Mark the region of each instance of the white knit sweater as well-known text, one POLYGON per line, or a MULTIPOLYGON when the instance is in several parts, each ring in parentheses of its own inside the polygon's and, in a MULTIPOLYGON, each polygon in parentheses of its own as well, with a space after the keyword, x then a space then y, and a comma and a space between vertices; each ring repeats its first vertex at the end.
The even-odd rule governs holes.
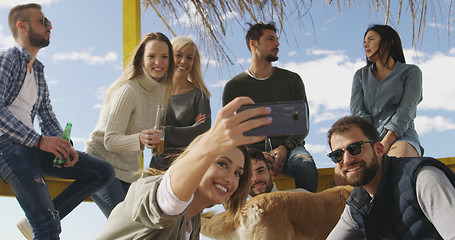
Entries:
POLYGON ((112 164, 116 173, 116 177, 123 181, 131 183, 139 178, 139 158, 141 151, 140 147, 139 134, 142 130, 154 128, 157 104, 163 104, 163 99, 165 91, 165 85, 158 82, 149 75, 145 73, 114 90, 110 98, 103 103, 98 122, 88 141, 86 143, 86 152, 102 159, 112 164))

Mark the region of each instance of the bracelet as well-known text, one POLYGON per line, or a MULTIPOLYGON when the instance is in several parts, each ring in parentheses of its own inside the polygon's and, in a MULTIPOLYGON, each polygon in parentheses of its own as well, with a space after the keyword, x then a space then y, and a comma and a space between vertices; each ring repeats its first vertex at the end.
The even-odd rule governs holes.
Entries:
POLYGON ((37 142, 37 148, 40 149, 40 143, 42 139, 43 136, 41 134, 37 142))

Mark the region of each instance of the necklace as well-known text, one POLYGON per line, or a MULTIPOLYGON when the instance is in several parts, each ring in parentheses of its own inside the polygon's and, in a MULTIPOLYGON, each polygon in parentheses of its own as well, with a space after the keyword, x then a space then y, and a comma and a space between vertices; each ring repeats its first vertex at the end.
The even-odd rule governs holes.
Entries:
POLYGON ((259 79, 266 79, 270 77, 273 73, 274 69, 274 67, 272 67, 271 71, 268 73, 262 76, 260 75, 258 75, 252 70, 251 65, 248 69, 248 71, 254 78, 259 79))

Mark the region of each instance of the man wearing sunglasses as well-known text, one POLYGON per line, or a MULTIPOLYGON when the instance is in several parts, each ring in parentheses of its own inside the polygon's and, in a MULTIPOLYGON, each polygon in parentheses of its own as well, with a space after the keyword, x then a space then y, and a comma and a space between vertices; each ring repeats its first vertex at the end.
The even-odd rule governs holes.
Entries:
POLYGON ((426 157, 399 158, 387 156, 376 129, 371 123, 357 116, 348 116, 337 121, 328 132, 329 144, 332 150, 328 155, 336 164, 343 179, 349 184, 355 187, 346 203, 345 209, 339 221, 327 239, 451 239, 455 239, 455 229, 452 225, 455 221, 455 173, 442 163, 435 159, 426 157))
POLYGON ((61 231, 60 219, 64 217, 85 199, 111 182, 115 175, 111 165, 105 161, 75 150, 68 141, 60 137, 63 131, 50 105, 49 93, 43 72, 44 66, 36 57, 40 49, 49 45, 52 26, 50 22, 42 13, 40 5, 32 3, 13 7, 10 11, 8 19, 10 29, 17 44, 13 47, 4 51, 0 52, 0 178, 7 183, 13 191, 17 200, 24 211, 27 218, 20 219, 16 224, 27 239, 58 239, 61 231), (76 180, 55 198, 51 200, 43 174, 55 177, 76 180), (53 167, 52 160, 56 157, 67 159, 66 165, 62 168, 53 167), (41 132, 36 131, 34 127, 34 118, 39 115, 41 132))

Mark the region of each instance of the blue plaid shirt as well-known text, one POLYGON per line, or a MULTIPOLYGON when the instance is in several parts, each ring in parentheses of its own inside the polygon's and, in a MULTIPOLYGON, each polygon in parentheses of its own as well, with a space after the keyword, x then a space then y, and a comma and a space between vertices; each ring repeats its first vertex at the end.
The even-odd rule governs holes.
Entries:
MULTIPOLYGON (((14 117, 8 108, 16 98, 26 77, 27 65, 31 59, 30 55, 27 50, 18 44, 14 47, 0 52, 0 130, 3 135, 7 135, 13 141, 25 145, 32 148, 40 136, 34 129, 31 129, 14 117)), ((48 88, 44 76, 44 66, 40 61, 35 60, 32 66, 34 71, 34 76, 36 80, 38 88, 38 96, 35 104, 31 112, 30 116, 33 121, 37 114, 40 120, 39 124, 43 135, 48 136, 58 136, 62 134, 62 129, 54 113, 50 101, 48 88)))

